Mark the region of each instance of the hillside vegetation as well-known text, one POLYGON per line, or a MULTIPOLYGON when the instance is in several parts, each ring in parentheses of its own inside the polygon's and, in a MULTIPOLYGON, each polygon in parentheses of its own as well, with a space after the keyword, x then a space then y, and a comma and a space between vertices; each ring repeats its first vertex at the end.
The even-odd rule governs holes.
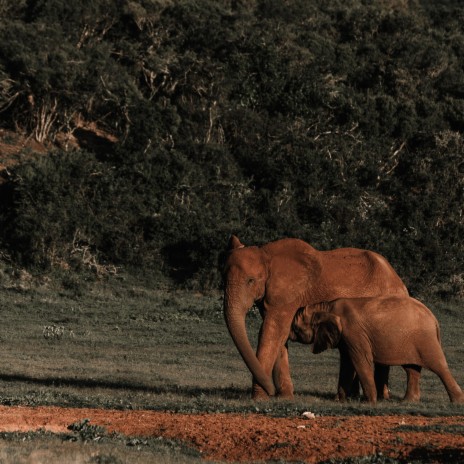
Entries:
POLYGON ((50 149, 49 155, 31 156, 3 174, 6 180, 1 186, 0 245, 4 259, 31 270, 90 269, 101 274, 119 268, 145 270, 189 287, 216 288, 219 282, 218 264, 230 233, 237 233, 245 244, 257 244, 287 236, 302 237, 320 250, 351 245, 376 250, 388 258, 413 291, 449 296, 464 296, 464 8, 460 1, 276 0, 83 0, 75 3, 62 0, 0 1, 0 128, 31 136, 50 149))

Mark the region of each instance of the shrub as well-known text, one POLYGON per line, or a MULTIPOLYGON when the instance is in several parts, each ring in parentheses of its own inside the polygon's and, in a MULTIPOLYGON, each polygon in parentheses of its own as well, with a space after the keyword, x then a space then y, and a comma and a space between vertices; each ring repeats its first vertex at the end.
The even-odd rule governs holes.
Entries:
POLYGON ((322 249, 351 245, 373 249, 387 256, 414 292, 432 288, 449 293, 458 288, 463 264, 463 140, 463 56, 462 7, 457 1, 423 2, 413 8, 402 2, 315 2, 270 0, 239 2, 203 0, 174 2, 97 0, 70 4, 59 0, 40 0, 0 6, 0 108, 4 127, 18 128, 47 143, 59 132, 75 133, 80 120, 111 132, 116 142, 104 151, 89 145, 87 151, 59 152, 30 161, 11 170, 12 183, 1 186, 0 218, 2 247, 21 264, 46 268, 55 266, 86 267, 98 273, 122 265, 155 270, 184 285, 214 287, 219 281, 218 262, 229 235, 237 232, 245 243, 258 244, 285 236, 297 236, 322 249))

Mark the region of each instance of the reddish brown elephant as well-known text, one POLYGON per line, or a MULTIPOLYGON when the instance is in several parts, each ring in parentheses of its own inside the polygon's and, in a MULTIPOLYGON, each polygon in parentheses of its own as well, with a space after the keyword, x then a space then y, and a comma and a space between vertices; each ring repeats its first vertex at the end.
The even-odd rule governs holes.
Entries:
POLYGON ((293 319, 298 308, 343 297, 349 298, 388 295, 408 295, 405 285, 385 258, 371 251, 349 248, 320 252, 302 240, 289 238, 275 241, 259 247, 253 246, 245 247, 235 235, 229 240, 229 251, 224 270, 224 313, 227 326, 237 348, 253 376, 253 398, 264 398, 277 394, 284 397, 293 397, 293 384, 291 378, 286 344, 293 319), (263 318, 256 355, 251 345, 246 332, 245 318, 252 305, 256 303, 263 318))
POLYGON ((407 391, 404 400, 419 401, 420 397, 419 381, 422 366, 437 374, 443 383, 452 402, 464 402, 464 394, 449 370, 441 345, 438 322, 430 310, 420 302, 410 297, 387 296, 370 298, 339 299, 333 302, 301 308, 295 316, 289 339, 313 345, 313 353, 317 354, 330 348, 338 348, 345 360, 345 366, 342 355, 339 383, 339 393, 349 390, 355 371, 359 377, 365 396, 369 402, 376 403, 377 393, 374 377, 374 362, 389 366, 402 365, 408 374, 407 391))

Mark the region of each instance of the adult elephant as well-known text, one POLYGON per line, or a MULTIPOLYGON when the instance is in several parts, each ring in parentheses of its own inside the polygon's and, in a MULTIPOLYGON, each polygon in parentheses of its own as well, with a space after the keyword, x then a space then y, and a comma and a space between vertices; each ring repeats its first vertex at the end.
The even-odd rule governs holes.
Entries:
POLYGON ((287 398, 293 397, 293 388, 288 359, 287 342, 294 316, 299 308, 343 297, 349 298, 388 295, 409 295, 405 285, 385 258, 371 251, 349 248, 320 252, 302 240, 290 238, 278 240, 261 246, 244 246, 236 236, 230 236, 229 250, 224 269, 224 313, 227 326, 235 345, 253 376, 253 398, 257 399, 275 395, 287 398), (247 313, 256 302, 263 320, 259 335, 258 346, 256 354, 251 346, 247 334, 245 320, 247 313))

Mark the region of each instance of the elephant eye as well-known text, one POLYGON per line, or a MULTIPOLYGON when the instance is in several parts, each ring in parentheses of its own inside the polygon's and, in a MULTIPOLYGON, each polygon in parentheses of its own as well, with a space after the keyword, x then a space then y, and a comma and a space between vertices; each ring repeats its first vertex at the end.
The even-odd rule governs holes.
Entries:
POLYGON ((255 279, 253 278, 248 278, 247 280, 247 284, 250 285, 252 285, 255 281, 255 279))

